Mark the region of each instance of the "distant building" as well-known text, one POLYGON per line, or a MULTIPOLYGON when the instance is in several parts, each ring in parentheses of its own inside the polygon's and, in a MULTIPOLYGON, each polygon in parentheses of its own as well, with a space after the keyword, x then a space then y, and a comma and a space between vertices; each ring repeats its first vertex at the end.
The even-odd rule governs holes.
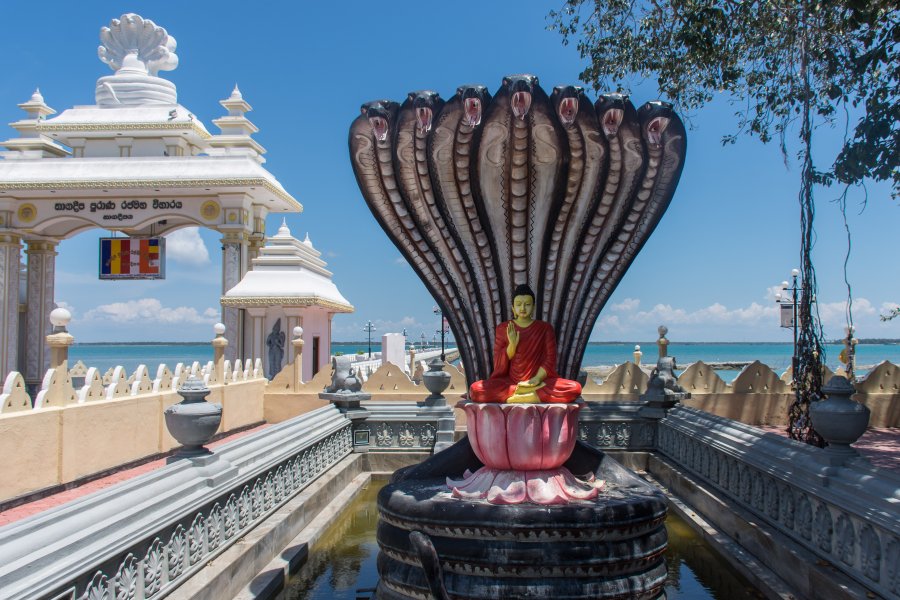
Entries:
POLYGON ((299 325, 303 330, 303 363, 302 380, 308 380, 330 361, 331 327, 334 314, 353 312, 354 308, 342 295, 331 279, 332 273, 325 269, 326 264, 307 236, 302 242, 292 236, 288 226, 284 222, 276 235, 268 238, 258 257, 253 259, 251 268, 237 285, 227 291, 222 300, 223 307, 242 309, 244 313, 243 346, 248 355, 264 357, 266 375, 271 378, 292 361, 291 341, 293 328, 299 325), (271 352, 272 346, 282 340, 282 352, 271 352))

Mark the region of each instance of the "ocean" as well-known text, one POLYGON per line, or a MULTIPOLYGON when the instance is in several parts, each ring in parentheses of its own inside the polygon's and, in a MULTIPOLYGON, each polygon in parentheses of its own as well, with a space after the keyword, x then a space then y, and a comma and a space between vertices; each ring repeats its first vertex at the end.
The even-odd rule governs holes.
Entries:
MULTIPOLYGON (((69 350, 69 365, 82 360, 88 367, 97 367, 102 373, 111 367, 122 364, 130 374, 141 364, 147 365, 151 378, 155 376, 158 365, 162 362, 172 368, 179 362, 189 365, 195 361, 205 364, 213 358, 212 347, 207 343, 191 344, 75 344, 69 350)), ((706 362, 748 362, 759 360, 780 374, 791 364, 792 344, 779 343, 669 343, 669 355, 676 357, 677 364, 682 367, 698 360, 706 362)), ((632 359, 635 343, 590 343, 586 350, 582 366, 616 365, 632 359)), ((858 375, 884 360, 900 366, 900 344, 860 344, 857 348, 858 375)), ((332 343, 332 351, 347 354, 366 353, 368 343, 339 343, 332 343)), ((645 365, 655 364, 657 357, 656 343, 640 343, 643 354, 641 362, 645 365)), ((826 364, 834 370, 838 365, 839 345, 827 345, 826 350, 826 364)), ((717 373, 728 382, 740 372, 736 370, 724 370, 717 373)), ((372 343, 372 352, 380 352, 380 344, 372 343)))

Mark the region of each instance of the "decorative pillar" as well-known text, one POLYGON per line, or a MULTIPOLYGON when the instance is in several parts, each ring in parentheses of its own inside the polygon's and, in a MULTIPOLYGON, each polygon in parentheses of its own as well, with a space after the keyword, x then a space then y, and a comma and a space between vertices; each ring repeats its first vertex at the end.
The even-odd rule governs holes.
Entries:
POLYGON ((12 234, 0 234, 0 369, 4 378, 9 372, 17 370, 19 327, 19 297, 21 238, 12 234))
POLYGON ((253 259, 258 257, 260 249, 265 246, 265 233, 254 233, 249 236, 248 253, 248 265, 252 263, 253 259))
POLYGON ((216 383, 224 384, 225 378, 224 364, 225 360, 225 352, 228 346, 228 341, 224 336, 227 327, 221 323, 216 323, 214 326, 215 338, 211 341, 214 351, 214 370, 216 383))
POLYGON ((292 343, 293 349, 293 360, 292 391, 297 393, 302 382, 303 363, 302 365, 302 351, 304 343, 302 336, 303 330, 301 326, 297 326, 292 329, 293 337, 292 343))
POLYGON ((44 374, 49 367, 50 357, 45 344, 45 338, 50 332, 49 314, 55 308, 54 294, 56 242, 41 240, 26 240, 27 246, 25 253, 27 257, 27 297, 25 340, 25 381, 28 386, 38 386, 41 382, 44 374))
POLYGON ((253 307, 244 309, 246 334, 244 337, 244 358, 253 360, 265 358, 265 344, 266 332, 264 331, 265 325, 266 308, 253 307))
POLYGON ((63 308, 57 308, 50 312, 50 320, 53 326, 53 332, 45 338, 50 350, 50 362, 49 367, 54 369, 67 364, 69 347, 74 343, 74 338, 67 330, 67 326, 71 319, 71 313, 67 310, 63 308))
POLYGON ((635 348, 633 354, 634 360, 634 364, 638 366, 640 366, 641 365, 642 353, 639 345, 635 345, 635 348))
POLYGON ((303 314, 307 309, 299 307, 285 307, 283 309, 285 318, 284 331, 289 332, 293 331, 296 326, 303 327, 303 314))
MULTIPOLYGON (((248 240, 246 235, 242 230, 233 232, 225 232, 221 240, 222 244, 222 295, 240 282, 247 269, 247 256, 248 240)), ((226 305, 222 310, 222 321, 232 337, 236 340, 236 344, 227 348, 224 356, 233 363, 242 353, 243 328, 241 321, 241 309, 226 305)))

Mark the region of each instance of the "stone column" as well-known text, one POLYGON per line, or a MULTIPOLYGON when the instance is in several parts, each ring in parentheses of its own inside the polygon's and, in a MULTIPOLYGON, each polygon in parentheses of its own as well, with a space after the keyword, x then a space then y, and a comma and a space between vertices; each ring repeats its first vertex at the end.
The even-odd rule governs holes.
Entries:
POLYGON ((292 342, 293 352, 292 392, 299 392, 299 387, 302 382, 303 367, 302 358, 302 351, 304 343, 302 336, 303 330, 301 326, 297 326, 292 329, 293 338, 292 342))
POLYGON ((244 323, 247 333, 244 337, 244 358, 254 361, 258 358, 262 359, 265 355, 265 343, 266 333, 264 330, 265 324, 266 308, 244 308, 245 321, 244 323))
POLYGON ((215 383, 224 384, 225 378, 224 366, 225 358, 225 353, 228 346, 228 341, 224 336, 227 327, 221 323, 217 323, 214 327, 215 338, 211 341, 214 351, 214 363, 215 383))
POLYGON ((249 236, 248 255, 248 269, 254 258, 258 257, 260 249, 265 246, 265 233, 254 233, 249 236))
POLYGON ((12 234, 0 234, 0 368, 3 372, 0 376, 5 378, 8 373, 18 369, 18 360, 19 318, 18 310, 19 304, 19 282, 20 256, 22 245, 19 237, 12 234))
POLYGON ((51 312, 50 319, 53 326, 53 333, 46 337, 46 342, 50 349, 50 368, 56 369, 62 366, 67 369, 68 353, 68 349, 74 342, 74 338, 67 330, 67 326, 71 318, 71 313, 67 310, 63 308, 56 308, 51 312))
POLYGON ((27 297, 25 340, 25 381, 28 386, 39 386, 46 371, 49 367, 50 354, 47 350, 45 337, 50 333, 50 313, 55 307, 54 294, 56 242, 41 240, 26 240, 27 247, 25 251, 27 258, 27 297))
MULTIPOLYGON (((222 239, 222 295, 239 283, 247 269, 247 255, 248 241, 246 235, 242 230, 235 232, 224 232, 222 239)), ((236 343, 226 349, 225 357, 233 363, 239 357, 243 358, 242 351, 243 331, 241 309, 229 306, 222 309, 222 321, 236 343)))

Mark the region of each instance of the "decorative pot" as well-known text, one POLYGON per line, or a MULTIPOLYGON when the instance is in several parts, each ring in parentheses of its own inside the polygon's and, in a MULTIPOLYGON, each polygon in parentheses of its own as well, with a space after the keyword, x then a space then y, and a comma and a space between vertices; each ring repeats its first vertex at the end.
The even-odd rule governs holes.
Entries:
POLYGON ((183 447, 175 453, 179 456, 196 456, 211 452, 203 446, 214 436, 219 427, 222 417, 222 405, 206 402, 205 398, 210 392, 209 388, 199 379, 191 376, 178 391, 185 400, 164 410, 166 425, 170 433, 183 447))
POLYGON ((858 440, 866 430, 870 417, 870 409, 863 404, 850 400, 855 391, 853 386, 844 376, 835 376, 821 389, 828 399, 811 403, 809 409, 812 426, 828 443, 827 451, 832 454, 847 457, 857 456, 857 452, 850 445, 858 440))
POLYGON ((434 400, 442 397, 442 393, 446 390, 450 383, 451 375, 443 370, 444 363, 438 356, 428 362, 429 370, 423 374, 424 385, 432 394, 426 400, 434 400))

